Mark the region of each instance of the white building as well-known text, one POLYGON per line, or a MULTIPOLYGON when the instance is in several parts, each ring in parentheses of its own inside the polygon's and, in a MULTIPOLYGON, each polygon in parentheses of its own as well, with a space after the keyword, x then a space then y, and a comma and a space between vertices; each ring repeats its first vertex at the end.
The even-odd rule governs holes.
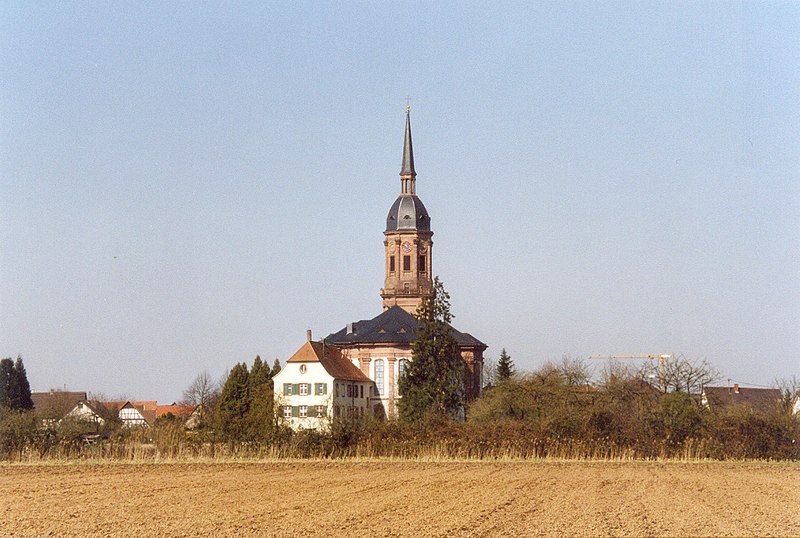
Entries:
POLYGON ((333 417, 362 417, 370 412, 372 399, 379 398, 373 382, 358 368, 350 361, 346 359, 336 347, 311 340, 311 331, 307 331, 307 341, 287 362, 283 369, 273 378, 274 385, 275 403, 287 423, 295 430, 325 428, 333 417))

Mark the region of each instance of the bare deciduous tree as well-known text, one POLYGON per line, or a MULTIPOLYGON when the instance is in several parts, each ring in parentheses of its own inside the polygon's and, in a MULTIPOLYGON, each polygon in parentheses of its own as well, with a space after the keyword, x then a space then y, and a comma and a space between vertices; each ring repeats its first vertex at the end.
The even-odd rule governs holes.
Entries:
POLYGON ((563 355, 561 361, 558 365, 558 369, 563 377, 566 384, 572 386, 579 386, 588 385, 591 378, 590 368, 584 359, 580 358, 574 358, 568 355, 563 355))
POLYGON ((204 370, 193 380, 189 386, 183 393, 183 398, 181 402, 184 405, 200 405, 207 409, 212 405, 219 395, 220 391, 219 384, 213 380, 210 374, 204 370))
POLYGON ((484 359, 482 367, 482 387, 485 388, 494 386, 496 382, 496 361, 488 357, 484 359))
POLYGON ((684 392, 690 394, 700 394, 704 387, 719 379, 720 375, 717 369, 712 366, 706 359, 689 359, 683 355, 665 360, 662 369, 657 362, 649 362, 640 369, 640 376, 651 384, 662 388, 668 392, 684 392))

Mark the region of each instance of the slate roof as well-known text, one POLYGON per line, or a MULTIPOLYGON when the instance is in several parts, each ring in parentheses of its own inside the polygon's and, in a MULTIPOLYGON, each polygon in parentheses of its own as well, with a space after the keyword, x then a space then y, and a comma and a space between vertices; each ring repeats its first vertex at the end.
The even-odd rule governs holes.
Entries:
MULTIPOLYGON (((348 335, 348 326, 324 338, 324 343, 338 345, 361 344, 411 344, 416 338, 416 332, 419 322, 414 316, 399 306, 393 306, 372 319, 359 321, 352 324, 353 332, 348 335)), ((457 330, 451 326, 451 334, 459 345, 463 347, 468 346, 486 348, 486 345, 471 335, 457 330)))
POLYGON ((407 230, 430 231, 430 218, 424 204, 416 195, 402 194, 395 200, 388 213, 386 223, 386 232, 402 230, 407 230))
POLYGON ((322 342, 308 341, 286 362, 290 363, 319 362, 328 373, 331 376, 336 379, 360 381, 371 381, 366 375, 349 360, 343 357, 338 349, 322 342))
POLYGON ((709 404, 722 406, 726 405, 747 403, 755 410, 766 412, 776 407, 783 397, 780 389, 751 388, 736 387, 704 387, 704 392, 709 404))

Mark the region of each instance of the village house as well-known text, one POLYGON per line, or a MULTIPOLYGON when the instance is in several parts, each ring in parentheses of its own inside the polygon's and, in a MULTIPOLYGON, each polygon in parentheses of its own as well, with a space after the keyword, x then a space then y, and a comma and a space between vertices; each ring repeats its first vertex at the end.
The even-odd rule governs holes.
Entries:
POLYGON ((43 425, 47 426, 51 426, 68 413, 80 402, 87 400, 87 393, 78 391, 55 390, 51 390, 46 392, 32 392, 31 396, 37 416, 42 420, 43 425))
POLYGON ((99 428, 103 426, 106 421, 103 417, 106 413, 105 409, 99 402, 80 401, 57 422, 61 423, 67 421, 74 421, 92 424, 99 428))
POLYGON ((174 402, 172 404, 156 406, 155 412, 155 419, 173 420, 177 420, 183 423, 184 427, 188 430, 194 430, 199 424, 202 411, 201 406, 185 405, 179 405, 174 402))
POLYGON ((342 416, 355 417, 362 417, 370 411, 370 401, 376 397, 375 385, 363 372, 342 356, 341 352, 335 347, 321 342, 313 341, 309 329, 306 341, 273 379, 274 385, 275 405, 288 425, 294 429, 313 429, 324 428, 332 417, 342 416))
POLYGON ((157 418, 162 417, 172 416, 182 421, 189 430, 195 427, 199 419, 198 406, 183 406, 175 404, 159 406, 156 401, 127 401, 91 402, 84 399, 80 401, 58 421, 71 420, 94 424, 99 428, 103 426, 109 417, 118 417, 124 428, 148 428, 154 425, 157 418))
POLYGON ((739 384, 735 384, 731 387, 704 387, 701 396, 701 404, 707 408, 720 407, 734 405, 748 405, 753 411, 760 412, 768 412, 777 408, 780 404, 782 400, 782 393, 780 389, 762 388, 750 388, 740 387, 739 384))

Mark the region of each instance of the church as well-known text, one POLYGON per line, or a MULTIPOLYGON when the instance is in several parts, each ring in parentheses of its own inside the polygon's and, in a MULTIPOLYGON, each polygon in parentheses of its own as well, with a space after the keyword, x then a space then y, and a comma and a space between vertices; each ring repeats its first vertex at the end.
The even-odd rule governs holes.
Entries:
MULTIPOLYGON (((411 348, 418 324, 415 314, 424 297, 431 291, 433 283, 433 248, 431 219, 417 192, 409 107, 407 107, 399 195, 389 209, 384 232, 384 285, 380 292, 383 312, 372 318, 348 323, 340 330, 315 343, 308 331, 306 343, 288 360, 285 367, 274 379, 276 404, 282 409, 284 417, 294 429, 317 427, 322 418, 333 416, 362 416, 366 413, 387 417, 397 416, 398 382, 412 356, 411 348)), ((475 337, 451 327, 451 333, 458 344, 465 366, 465 396, 469 402, 480 396, 483 354, 487 346, 475 337)))

